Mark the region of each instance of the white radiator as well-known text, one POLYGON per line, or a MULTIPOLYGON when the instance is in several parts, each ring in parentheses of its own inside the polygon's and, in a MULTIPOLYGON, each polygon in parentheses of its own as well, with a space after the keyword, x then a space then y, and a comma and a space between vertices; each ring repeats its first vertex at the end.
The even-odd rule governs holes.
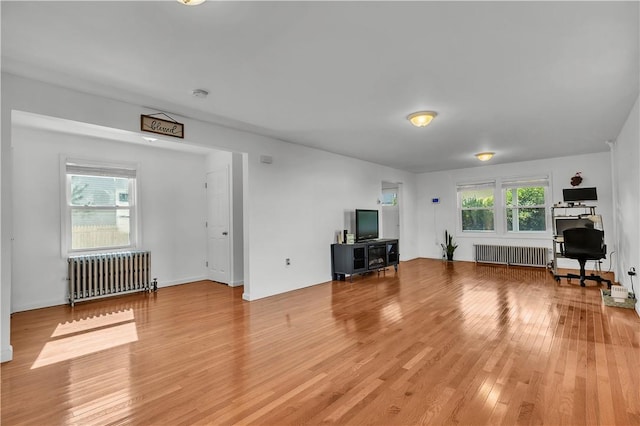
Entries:
POLYGON ((505 264, 510 265, 525 266, 546 267, 548 263, 548 248, 542 247, 532 247, 512 246, 492 245, 474 244, 474 258, 476 262, 505 264))
POLYGON ((129 251, 125 252, 72 256, 68 257, 69 275, 69 301, 72 307, 78 301, 88 300, 141 291, 151 291, 152 285, 150 275, 151 259, 149 251, 129 251))

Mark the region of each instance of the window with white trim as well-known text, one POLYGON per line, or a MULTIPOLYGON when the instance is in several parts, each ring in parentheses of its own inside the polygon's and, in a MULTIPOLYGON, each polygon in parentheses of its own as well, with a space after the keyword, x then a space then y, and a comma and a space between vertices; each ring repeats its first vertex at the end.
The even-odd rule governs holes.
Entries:
POLYGON ((95 251, 131 248, 136 247, 136 205, 135 201, 136 187, 136 168, 113 166, 99 166, 70 162, 66 162, 66 190, 67 252, 95 251))
POLYGON ((503 196, 505 212, 506 227, 506 231, 510 233, 523 232, 545 232, 547 229, 546 215, 547 207, 549 180, 547 176, 543 177, 511 179, 502 181, 503 196))
POLYGON ((495 191, 496 185, 495 181, 482 182, 457 185, 459 217, 461 225, 460 229, 464 232, 495 232, 495 191))

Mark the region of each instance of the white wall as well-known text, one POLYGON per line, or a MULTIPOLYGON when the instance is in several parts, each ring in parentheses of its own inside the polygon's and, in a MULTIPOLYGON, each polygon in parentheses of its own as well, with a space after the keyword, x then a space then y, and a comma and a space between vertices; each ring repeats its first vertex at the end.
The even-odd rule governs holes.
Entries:
MULTIPOLYGON (((640 274, 640 148, 639 101, 637 100, 613 146, 612 154, 613 164, 614 186, 617 192, 617 206, 615 212, 617 220, 617 236, 618 256, 617 260, 618 282, 631 290, 631 279, 628 275, 629 268, 634 267, 640 274)), ((640 275, 636 275, 633 280, 637 296, 640 291, 640 275)), ((640 304, 636 303, 636 311, 640 314, 640 304)))
POLYGON ((68 295, 67 280, 67 253, 61 251, 61 206, 62 198, 60 157, 108 162, 138 163, 138 190, 137 197, 141 238, 138 248, 152 251, 152 276, 157 277, 159 287, 198 280, 205 278, 206 236, 204 225, 206 210, 204 196, 205 156, 178 152, 94 138, 22 127, 13 127, 13 213, 12 312, 66 303, 68 295))
MULTIPOLYGON (((440 244, 444 239, 444 230, 454 231, 455 239, 459 246, 455 253, 455 259, 473 261, 473 244, 477 243, 552 247, 551 229, 542 235, 519 235, 515 236, 499 233, 478 237, 460 232, 458 221, 456 184, 503 177, 533 176, 548 175, 551 180, 551 201, 555 203, 562 200, 562 188, 571 188, 570 179, 576 172, 582 172, 583 182, 580 187, 596 186, 599 200, 590 204, 598 206, 597 213, 602 215, 605 233, 605 239, 610 248, 614 246, 611 171, 608 152, 498 165, 488 165, 482 167, 421 174, 418 179, 420 189, 418 197, 419 209, 419 232, 422 237, 419 246, 419 256, 431 258, 441 258, 442 254, 440 244), (432 204, 432 198, 440 198, 440 204, 432 204)), ((577 268, 576 263, 568 259, 560 259, 558 263, 561 267, 577 268)), ((503 228, 500 223, 496 223, 496 230, 503 228)), ((608 267, 609 263, 605 261, 604 266, 608 267)), ((550 212, 546 212, 550 221, 550 212)))
MULTIPOLYGON (((336 231, 343 228, 345 211, 357 208, 376 208, 382 181, 403 182, 403 193, 401 259, 406 260, 417 257, 416 183, 413 174, 365 162, 290 144, 270 138, 172 114, 175 118, 184 123, 188 139, 184 143, 247 154, 243 157, 244 191, 243 219, 245 236, 244 259, 244 298, 251 300, 324 282, 330 280, 330 245, 334 240, 336 231), (259 163, 259 155, 272 155, 274 164, 259 163), (286 267, 283 260, 288 257, 292 259, 292 266, 286 267)), ((144 107, 75 91, 12 75, 2 73, 2 118, 9 117, 11 109, 135 132, 139 132, 139 115, 159 112, 144 107)), ((7 272, 11 269, 10 240, 13 230, 13 221, 9 214, 5 214, 5 203, 11 199, 11 192, 5 181, 5 167, 11 167, 11 158, 4 153, 10 151, 11 133, 3 128, 2 139, 2 206, 2 294, 13 287, 7 272)), ((3 311, 2 350, 10 350, 8 334, 9 311, 3 311)))
POLYGON ((232 153, 231 176, 231 183, 232 189, 231 193, 232 199, 232 239, 233 243, 232 252, 233 265, 231 286, 238 286, 243 284, 244 280, 244 241, 243 218, 243 155, 238 153, 232 153))
MULTIPOLYGON (((5 221, 8 208, 7 202, 11 198, 3 194, 11 191, 6 184, 5 174, 9 175, 8 170, 5 170, 5 157, 6 153, 10 148, 10 144, 5 142, 10 140, 10 110, 4 108, 4 100, 1 100, 2 104, 2 110, 0 113, 0 133, 1 137, 0 156, 0 195, 0 236, 0 362, 4 362, 13 358, 13 351, 10 342, 10 302, 11 290, 9 285, 5 285, 5 283, 10 283, 10 259, 5 259, 4 253, 10 252, 10 240, 7 236, 7 226, 12 222, 10 217, 5 221)), ((0 78, 0 93, 2 93, 2 82, 0 78)), ((0 9, 0 20, 1 18, 1 8, 0 9)))
POLYGON ((334 243, 337 233, 346 227, 351 229, 344 219, 357 208, 377 209, 382 180, 406 182, 404 186, 406 207, 403 211, 406 232, 401 236, 402 261, 416 257, 414 234, 415 227, 413 202, 415 186, 413 175, 380 166, 298 146, 283 144, 264 153, 273 157, 273 164, 260 163, 259 158, 250 156, 250 192, 248 198, 248 210, 251 218, 250 231, 251 239, 257 242, 261 256, 251 255, 250 265, 251 275, 251 298, 262 297, 330 280, 330 244, 334 243), (285 258, 291 258, 291 265, 286 267, 285 258), (261 281, 258 287, 253 284, 257 278, 261 281))

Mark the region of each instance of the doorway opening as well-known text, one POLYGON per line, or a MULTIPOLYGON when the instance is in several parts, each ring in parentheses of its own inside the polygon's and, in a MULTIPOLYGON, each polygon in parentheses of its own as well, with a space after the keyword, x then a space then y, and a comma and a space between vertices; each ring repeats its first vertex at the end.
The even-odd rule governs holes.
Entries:
POLYGON ((381 198, 380 202, 381 206, 381 224, 382 238, 400 239, 401 231, 401 213, 402 198, 401 193, 402 183, 382 181, 381 186, 381 198))

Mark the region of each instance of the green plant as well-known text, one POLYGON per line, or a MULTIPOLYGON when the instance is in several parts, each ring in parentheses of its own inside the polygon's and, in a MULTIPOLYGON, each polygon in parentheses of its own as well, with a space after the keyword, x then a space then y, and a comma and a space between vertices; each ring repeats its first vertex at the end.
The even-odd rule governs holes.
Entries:
POLYGON ((458 245, 453 243, 453 235, 449 234, 447 230, 445 230, 445 243, 441 243, 442 248, 446 255, 448 260, 452 260, 454 252, 458 245))

